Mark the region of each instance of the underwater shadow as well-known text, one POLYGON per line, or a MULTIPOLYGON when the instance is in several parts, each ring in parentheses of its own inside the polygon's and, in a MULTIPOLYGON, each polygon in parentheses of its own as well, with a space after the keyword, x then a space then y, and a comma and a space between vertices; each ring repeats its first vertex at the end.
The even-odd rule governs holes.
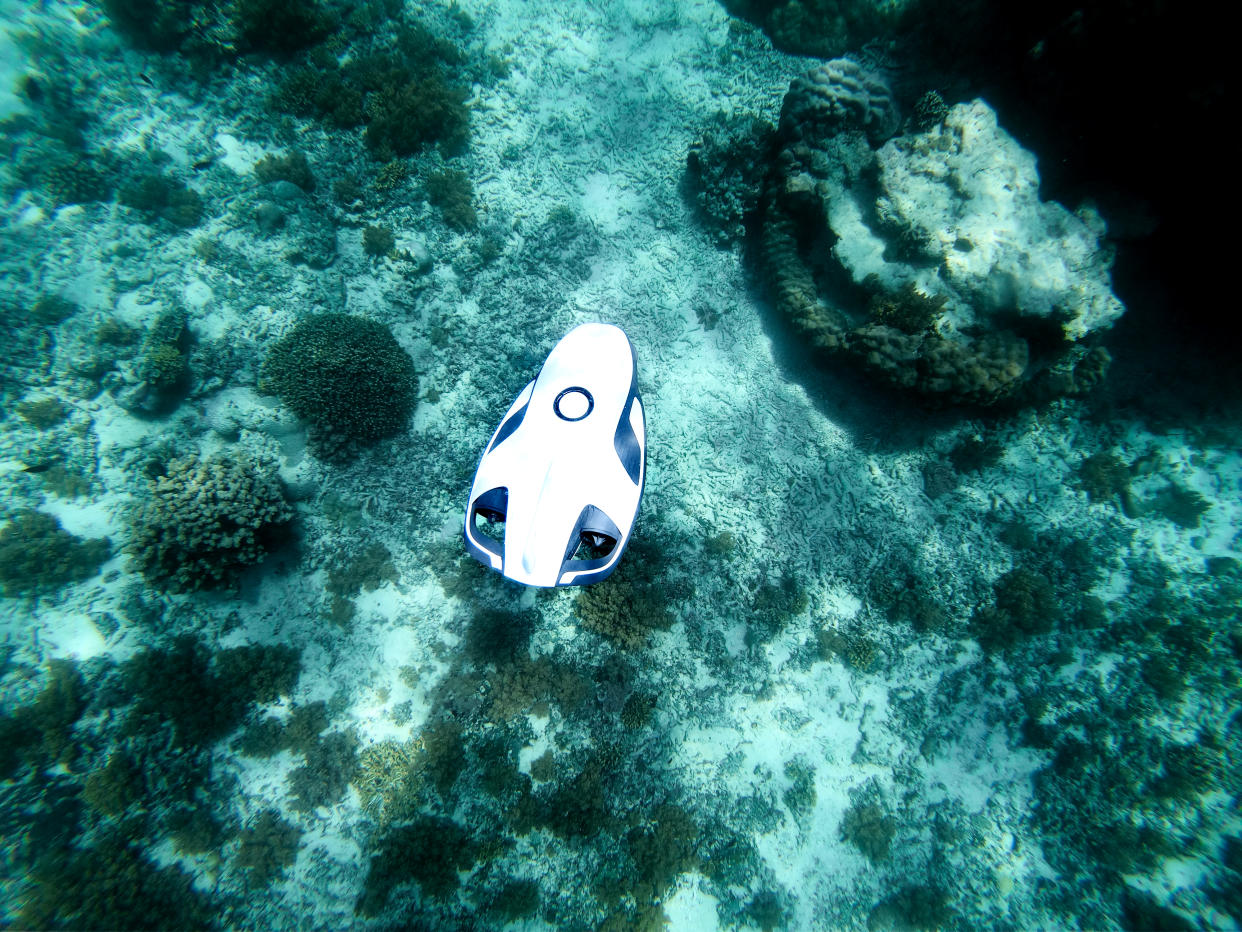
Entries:
POLYGON ((1155 255, 1165 250, 1165 238, 1159 235, 1120 247, 1113 273, 1114 289, 1128 307, 1107 338, 1114 362, 1106 380, 1090 399, 1091 417, 1101 422, 1133 418, 1156 433, 1181 428, 1193 428, 1236 435, 1242 419, 1242 362, 1237 353, 1237 317, 1227 300, 1181 281, 1168 279, 1155 255))
POLYGON ((843 356, 834 357, 809 345, 804 335, 775 308, 762 282, 752 275, 747 282, 747 296, 758 311, 762 328, 772 342, 774 359, 784 380, 802 387, 819 413, 849 433, 856 444, 877 452, 896 453, 916 450, 924 446, 931 437, 971 418, 995 418, 999 412, 964 406, 932 407, 863 371, 843 356))

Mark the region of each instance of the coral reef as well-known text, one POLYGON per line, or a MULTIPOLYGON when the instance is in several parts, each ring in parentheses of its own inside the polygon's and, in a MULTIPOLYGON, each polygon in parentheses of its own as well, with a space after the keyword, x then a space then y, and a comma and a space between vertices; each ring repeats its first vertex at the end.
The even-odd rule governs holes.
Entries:
POLYGON ((125 720, 125 732, 136 735, 158 730, 166 723, 171 724, 180 745, 190 747, 210 744, 234 731, 253 702, 269 702, 290 693, 300 672, 300 652, 290 647, 253 645, 221 651, 213 656, 194 636, 180 635, 168 649, 141 651, 123 664, 120 670, 122 688, 136 699, 125 720))
POLYGON ((878 293, 873 295, 868 310, 873 320, 882 327, 894 328, 905 334, 914 335, 930 331, 939 318, 948 299, 943 295, 933 298, 921 293, 911 281, 894 293, 878 293))
POLYGON ((1055 203, 1041 201, 1034 158, 998 127, 994 113, 981 101, 956 105, 928 129, 885 141, 900 125, 895 105, 881 78, 850 59, 823 64, 791 85, 782 109, 779 152, 765 193, 760 254, 776 305, 815 348, 848 356, 889 383, 934 401, 990 405, 1006 399, 1033 400, 1086 391, 1100 380, 1109 357, 1085 341, 1113 324, 1125 309, 1109 289, 1110 253, 1098 247, 1102 222, 1093 214, 1074 215, 1055 203))
POLYGON ((455 891, 459 884, 458 872, 469 868, 476 857, 476 848, 465 829, 450 819, 434 816, 423 816, 412 822, 392 828, 380 838, 371 860, 364 889, 356 905, 356 913, 369 917, 377 915, 384 906, 394 888, 405 883, 417 883, 424 896, 441 899, 455 891))
POLYGON ((53 846, 33 865, 18 923, 23 928, 123 929, 150 930, 181 928, 209 929, 218 927, 206 897, 195 888, 189 875, 176 866, 158 867, 139 847, 116 834, 108 834, 89 847, 53 846))
POLYGON ((450 86, 434 74, 423 79, 385 86, 369 97, 366 107, 367 125, 364 140, 372 154, 384 161, 415 154, 428 145, 439 143, 446 153, 453 154, 465 148, 469 134, 469 112, 463 104, 468 94, 462 89, 450 86))
POLYGON ((255 164, 254 171, 257 180, 263 185, 278 181, 285 181, 295 185, 303 191, 309 193, 316 189, 316 179, 311 169, 307 156, 301 150, 294 150, 281 156, 270 154, 265 156, 255 164))
POLYGON ((241 831, 241 841, 237 856, 237 864, 251 873, 257 883, 264 885, 279 877, 285 868, 294 863, 296 859, 301 829, 283 820, 275 810, 267 809, 260 813, 258 817, 241 831))
POLYGON ((157 172, 140 172, 123 183, 118 193, 119 204, 137 210, 149 223, 161 219, 180 229, 187 229, 198 225, 203 218, 204 208, 201 196, 182 182, 157 172))
POLYGON ((888 857, 896 829, 895 821, 880 802, 858 802, 846 810, 841 824, 840 833, 842 839, 854 845, 872 862, 882 861, 888 857))
POLYGON ((457 169, 447 169, 443 171, 432 173, 427 179, 425 186, 428 200, 440 210, 446 224, 453 229, 463 232, 473 230, 478 226, 478 217, 473 201, 474 194, 472 185, 466 173, 457 169))
POLYGON ((890 89, 879 73, 851 58, 836 58, 821 64, 793 80, 783 102, 779 127, 782 139, 788 145, 804 144, 815 149, 843 130, 861 130, 872 145, 880 145, 895 133, 900 124, 900 115, 890 89))
POLYGON ((292 513, 278 477, 271 467, 218 455, 208 458, 189 456, 170 461, 162 474, 149 482, 147 494, 134 511, 132 536, 127 549, 144 576, 152 582, 178 591, 232 585, 241 571, 263 560, 272 550, 287 541, 292 513))
MULTIPOLYGON (((880 261, 865 249, 855 254, 841 248, 837 254, 858 280, 874 272, 888 288, 913 280, 928 293, 948 299, 950 316, 959 330, 1007 315, 1018 316, 1011 325, 1021 330, 1023 319, 1050 319, 1071 342, 1111 325, 1125 310, 1109 288, 1110 250, 1099 248, 1100 218, 1088 214, 1074 215, 1058 204, 1041 200, 1035 158, 998 126, 995 113, 981 99, 951 107, 937 130, 897 138, 877 151, 880 195, 874 202, 886 227, 915 233, 925 242, 936 267, 935 274, 880 261)), ((844 221, 833 229, 841 236, 863 228, 844 221)))
POLYGON ((417 401, 417 378, 411 358, 382 324, 346 314, 330 313, 305 318, 275 344, 261 367, 259 386, 262 391, 278 395, 295 414, 309 424, 311 441, 319 455, 325 458, 345 457, 362 447, 404 430, 417 401))
MULTIPOLYGON (((0 379, 9 432, 0 457, 0 589, 10 635, 0 647, 0 836, 5 840, 0 925, 45 928, 295 928, 652 930, 675 925, 744 929, 1218 927, 1242 920, 1242 842, 1237 823, 1242 584, 1232 395, 1206 384, 1199 412, 1171 401, 1189 361, 1196 274, 1164 282, 1132 258, 1166 252, 1099 187, 1079 185, 1021 96, 989 96, 1007 129, 1040 152, 1041 172, 972 100, 980 84, 919 62, 919 45, 978 28, 963 8, 911 0, 734 0, 790 42, 850 59, 795 61, 709 4, 507 5, 365 0, 91 0, 25 6, 4 47, 7 215, 14 225, 0 320, 10 341, 0 379), (632 333, 656 413, 644 525, 613 579, 585 590, 518 590, 462 552, 459 497, 514 372, 533 372, 562 328, 604 313, 632 333), (1085 402, 1109 364, 1101 344, 1115 307, 1101 291, 1113 242, 1141 312, 1115 335, 1127 355, 1117 386, 1085 402), (133 557, 81 569, 29 592, 30 578, 89 553, 76 534, 120 515, 133 557), (1111 228, 1040 202, 1042 191, 1098 195, 1111 228), (898 396, 1029 410, 921 414, 902 409, 898 396), (777 306, 753 317, 756 280, 738 261, 762 260, 777 306), (879 30, 912 3, 938 30, 879 30), (1181 313, 1160 339, 1146 339, 1163 306, 1181 313), (791 385, 792 368, 808 358, 826 367, 791 385), (150 50, 137 53, 91 7, 150 50), (302 547, 277 550, 295 520, 302 547), (473 131, 479 151, 450 159, 473 131)), ((1202 89, 1168 68, 1131 89, 1137 152, 1196 150, 1155 102, 1202 89)), ((1027 43, 1024 67, 1050 83, 1057 42, 1108 20, 1090 8, 1027 43)), ((1116 109, 1089 81, 1074 90, 1115 127, 1116 109)), ((1206 238, 1163 217, 1159 235, 1202 249, 1206 238)))
POLYGON ((35 595, 53 592, 66 585, 90 578, 109 557, 111 548, 108 539, 81 539, 64 530, 54 516, 32 509, 18 511, 0 531, 0 592, 6 596, 35 595))
POLYGON ((118 402, 132 413, 142 416, 153 417, 166 414, 178 405, 192 384, 189 364, 190 332, 187 326, 187 315, 183 308, 175 307, 161 312, 147 331, 136 358, 131 366, 122 366, 125 382, 116 391, 118 402))
POLYGON ((759 205, 776 130, 766 121, 754 116, 727 115, 719 113, 713 122, 691 146, 687 156, 687 180, 701 219, 721 246, 742 240, 746 225, 759 205))

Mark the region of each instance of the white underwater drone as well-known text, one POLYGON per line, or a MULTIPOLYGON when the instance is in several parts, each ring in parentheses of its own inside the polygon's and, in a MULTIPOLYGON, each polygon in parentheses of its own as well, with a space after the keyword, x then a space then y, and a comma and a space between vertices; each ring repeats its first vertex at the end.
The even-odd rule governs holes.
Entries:
POLYGON ((538 587, 585 585, 604 580, 618 565, 634 525, 644 485, 646 444, 644 410, 638 394, 635 350, 624 332, 615 326, 590 322, 574 328, 556 344, 534 380, 525 386, 504 416, 479 461, 466 510, 464 532, 466 548, 477 560, 517 582, 538 587))

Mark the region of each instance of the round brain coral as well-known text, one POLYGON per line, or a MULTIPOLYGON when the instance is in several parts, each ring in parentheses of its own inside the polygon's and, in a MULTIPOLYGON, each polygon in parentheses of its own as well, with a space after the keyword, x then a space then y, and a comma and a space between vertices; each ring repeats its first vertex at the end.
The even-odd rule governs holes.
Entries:
POLYGON ((275 394, 309 425, 311 444, 321 458, 337 458, 403 430, 416 405, 417 377, 413 361, 383 324, 338 312, 307 317, 274 345, 261 369, 259 390, 275 394))
POLYGON ((287 538, 292 514, 275 470, 264 471, 249 461, 216 457, 205 460, 191 456, 170 461, 163 475, 151 481, 149 497, 136 509, 129 551, 146 577, 153 582, 181 591, 231 584, 242 569, 257 563, 287 538))

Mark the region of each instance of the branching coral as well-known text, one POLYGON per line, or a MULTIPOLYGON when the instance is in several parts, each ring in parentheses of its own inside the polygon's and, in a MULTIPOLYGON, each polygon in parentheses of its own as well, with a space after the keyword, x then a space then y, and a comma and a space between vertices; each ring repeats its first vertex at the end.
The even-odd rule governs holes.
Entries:
POLYGON ((687 177, 702 219, 719 244, 723 245, 740 240, 745 232, 745 225, 758 207, 775 132, 771 125, 756 117, 730 117, 719 113, 713 124, 691 145, 687 158, 687 177))
POLYGON ((0 776, 10 776, 24 760, 46 767, 69 762, 74 754, 73 729, 86 707, 85 685, 82 676, 71 661, 60 659, 49 661, 47 684, 39 693, 33 703, 18 708, 10 715, 0 717, 0 736, 3 740, 0 756, 0 776))
POLYGON ((333 732, 308 744, 306 748, 306 764, 293 770, 289 775, 289 786, 294 799, 293 808, 298 811, 309 811, 319 806, 327 806, 340 800, 358 770, 357 752, 358 739, 355 733, 351 730, 333 732))
POLYGON ((331 30, 335 20, 317 0, 232 0, 228 3, 218 3, 207 0, 101 0, 101 4, 113 26, 137 47, 160 52, 179 51, 200 56, 221 57, 241 51, 286 54, 306 47, 324 38, 331 30))
POLYGON ((232 584, 242 570, 259 562, 287 539, 292 513, 275 469, 250 462, 217 456, 206 459, 190 456, 170 461, 163 475, 150 482, 147 495, 134 512, 132 537, 128 549, 141 572, 153 582, 181 591, 232 584))
POLYGON ((269 702, 292 691, 300 670, 300 653, 291 647, 251 645, 221 651, 214 656, 193 636, 181 635, 169 649, 142 651, 125 662, 120 671, 124 690, 136 698, 126 718, 126 732, 137 735, 161 728, 166 723, 171 724, 182 747, 207 745, 222 738, 238 726, 252 702, 269 702))
POLYGON ((182 182, 155 172, 137 174, 122 185, 117 198, 122 205, 139 211, 148 222, 160 218, 181 229, 194 227, 203 219, 204 207, 201 196, 182 182))
POLYGON ((158 416, 168 413, 181 401, 191 385, 191 374, 188 355, 191 339, 185 309, 174 307, 161 312, 147 331, 131 372, 127 371, 128 386, 118 392, 118 402, 133 413, 146 416, 158 416))
POLYGON ((295 826, 283 820, 275 810, 268 809, 263 811, 255 820, 242 831, 237 860, 239 866, 248 870, 258 883, 266 885, 279 876, 287 866, 293 864, 296 859, 301 830, 295 826))
POLYGON ((589 692, 589 685, 575 668, 543 654, 532 660, 527 658, 524 643, 510 662, 501 664, 496 672, 488 675, 490 690, 490 704, 487 709, 488 718, 498 722, 518 717, 529 711, 544 716, 553 704, 564 714, 570 714, 577 708, 589 692))
POLYGON ((30 595, 53 592, 69 584, 90 578, 110 556, 110 545, 107 539, 83 540, 62 529, 59 522, 54 516, 32 509, 17 512, 0 531, 0 592, 7 596, 30 595))
POLYGON ((314 192, 316 185, 316 180, 305 153, 299 150, 294 150, 282 156, 270 154, 257 162, 254 168, 255 177, 262 185, 278 181, 286 181, 307 192, 314 192))
POLYGON ((375 916, 382 910, 393 890, 401 884, 416 882, 425 896, 441 899, 452 893, 459 885, 458 871, 468 869, 475 859, 476 847, 465 829, 450 819, 432 816, 423 816, 412 822, 392 828, 382 836, 372 857, 364 889, 356 904, 356 912, 364 916, 375 916))
POLYGON ((751 645, 768 642, 779 633, 789 621, 806 610, 808 603, 806 592, 793 574, 786 572, 776 581, 764 579, 757 580, 751 603, 751 610, 747 618, 747 643, 751 645))
POLYGON ((429 201, 440 209, 446 224, 455 230, 468 231, 475 229, 479 223, 473 201, 474 193, 469 177, 462 171, 455 169, 430 174, 426 183, 426 190, 429 201))
POLYGON ((99 813, 109 816, 119 816, 126 808, 140 799, 143 789, 140 766, 131 756, 123 751, 117 751, 109 756, 104 766, 93 771, 87 776, 83 789, 83 796, 87 803, 99 813))
POLYGON ((1011 647, 1021 638, 1051 631, 1060 617, 1060 610, 1053 587, 1046 576, 1024 567, 1018 567, 1002 575, 994 584, 995 606, 979 608, 972 618, 972 631, 985 648, 1011 647))
POLYGON ((395 247, 396 243, 395 235, 390 227, 382 225, 368 225, 363 229, 362 242, 364 251, 367 255, 378 258, 389 255, 395 247))
POLYGON ((1079 465, 1076 472, 1079 487, 1085 491, 1091 500, 1096 502, 1113 501, 1118 495, 1125 501, 1130 495, 1131 469, 1112 450, 1093 454, 1085 458, 1079 465))
POLYGON ((335 25, 334 17, 316 0, 236 0, 226 8, 232 12, 231 28, 237 37, 237 42, 244 50, 286 54, 309 46, 325 38, 335 25))
POLYGON ((114 27, 135 45, 141 48, 162 52, 176 50, 193 26, 193 0, 101 0, 102 7, 114 27))
POLYGON ((44 853, 30 871, 31 883, 17 921, 22 928, 133 929, 215 928, 216 924, 206 897, 195 888, 189 875, 176 866, 159 867, 148 858, 138 846, 111 833, 86 848, 57 844, 44 853))
POLYGON ((930 297, 920 292, 914 283, 909 282, 894 294, 875 294, 868 310, 877 324, 894 328, 906 334, 918 334, 930 330, 939 317, 947 301, 947 296, 930 297))
POLYGON ((660 551, 649 543, 635 541, 630 544, 631 552, 610 577, 601 583, 580 590, 574 602, 575 615, 584 628, 600 634, 624 648, 635 649, 645 646, 652 632, 669 628, 674 620, 670 607, 671 601, 689 594, 680 592, 679 587, 666 585, 664 580, 657 584, 658 577, 653 569, 662 563, 660 551))
POLYGON ((854 845, 871 861, 878 862, 887 858, 896 832, 895 820, 880 803, 872 801, 853 805, 846 811, 841 824, 840 832, 842 839, 854 845))
POLYGON ((411 80, 403 84, 386 86, 371 96, 366 105, 367 127, 364 139, 371 153, 383 160, 415 154, 428 145, 438 143, 448 152, 453 153, 463 148, 467 141, 469 132, 469 114, 464 104, 467 95, 463 89, 448 86, 439 76, 432 74, 418 80, 411 80))
POLYGON ((39 169, 39 179, 48 194, 57 206, 105 201, 110 198, 113 181, 110 171, 102 158, 82 152, 54 152, 39 169))

